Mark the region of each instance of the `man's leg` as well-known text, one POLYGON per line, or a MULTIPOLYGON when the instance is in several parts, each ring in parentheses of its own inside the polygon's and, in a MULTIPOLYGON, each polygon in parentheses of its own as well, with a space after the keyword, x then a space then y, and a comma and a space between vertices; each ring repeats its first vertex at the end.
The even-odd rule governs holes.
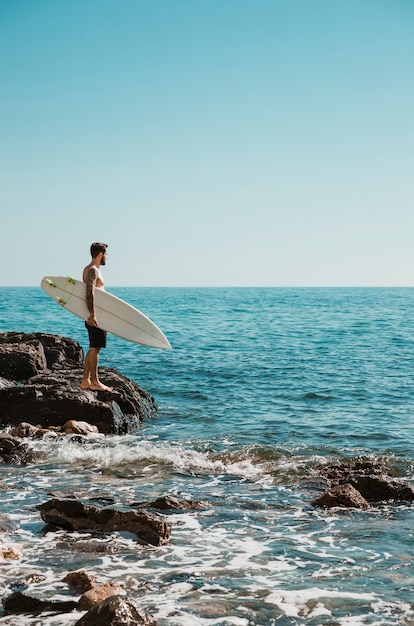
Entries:
POLYGON ((98 364, 100 348, 91 347, 88 352, 85 358, 84 371, 84 376, 81 384, 81 388, 99 391, 112 391, 112 388, 107 386, 100 382, 98 375, 98 364))
POLYGON ((92 388, 93 386, 97 387, 99 386, 98 375, 98 357, 100 348, 90 347, 86 355, 84 363, 84 374, 83 379, 81 383, 81 388, 86 389, 92 388))

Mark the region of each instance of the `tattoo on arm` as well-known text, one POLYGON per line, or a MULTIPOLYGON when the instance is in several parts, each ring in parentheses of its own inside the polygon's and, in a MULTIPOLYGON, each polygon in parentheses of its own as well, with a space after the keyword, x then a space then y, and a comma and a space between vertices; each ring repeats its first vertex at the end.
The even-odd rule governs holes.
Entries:
POLYGON ((97 272, 95 268, 90 268, 87 274, 86 281, 86 303, 89 311, 92 315, 94 312, 94 290, 97 278, 97 272))

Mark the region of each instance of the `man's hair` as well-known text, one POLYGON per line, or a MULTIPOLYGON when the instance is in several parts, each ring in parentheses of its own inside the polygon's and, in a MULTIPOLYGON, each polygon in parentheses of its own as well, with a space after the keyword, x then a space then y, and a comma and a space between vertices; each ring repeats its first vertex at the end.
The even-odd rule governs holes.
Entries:
POLYGON ((104 254, 105 254, 108 246, 108 244, 96 242, 95 242, 91 244, 90 251, 92 258, 95 258, 98 254, 102 252, 104 254))

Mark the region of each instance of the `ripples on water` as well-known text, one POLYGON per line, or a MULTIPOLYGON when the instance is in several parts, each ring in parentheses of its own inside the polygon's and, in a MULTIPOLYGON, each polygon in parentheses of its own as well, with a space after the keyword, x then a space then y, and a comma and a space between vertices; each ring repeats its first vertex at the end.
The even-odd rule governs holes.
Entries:
MULTIPOLYGON (((326 463, 363 457, 381 461, 406 480, 413 480, 413 291, 405 289, 117 289, 112 291, 147 313, 165 332, 173 345, 172 352, 149 350, 112 337, 100 363, 116 368, 154 394, 160 412, 137 433, 123 437, 94 437, 87 445, 34 441, 38 462, 29 468, 3 467, 0 475, 9 488, 0 491, 0 512, 9 514, 20 527, 9 539, 22 548, 23 559, 2 565, 2 596, 35 571, 45 575, 45 581, 22 589, 39 598, 68 599, 66 584, 60 582, 68 570, 87 568, 101 581, 116 580, 164 625, 276 625, 414 624, 412 600, 413 568, 413 511, 409 505, 385 505, 366 511, 318 511, 309 506, 319 487, 314 473, 326 463), (211 507, 202 511, 167 514, 173 526, 170 544, 158 548, 143 546, 125 534, 107 536, 61 532, 45 534, 35 505, 50 498, 50 492, 118 506, 147 501, 166 494, 210 502, 211 507)), ((50 332, 72 337, 85 346, 83 323, 55 305, 38 289, 1 289, 0 294, 0 329, 50 332)), ((25 619, 25 624, 74 625, 80 614, 25 619)), ((21 617, 1 617, 3 624, 21 626, 21 617)))

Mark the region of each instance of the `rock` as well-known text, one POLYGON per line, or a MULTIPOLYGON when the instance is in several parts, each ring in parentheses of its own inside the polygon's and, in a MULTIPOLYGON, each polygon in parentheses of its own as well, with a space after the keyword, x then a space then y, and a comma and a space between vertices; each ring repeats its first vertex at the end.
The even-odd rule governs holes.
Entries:
POLYGON ((208 508, 211 506, 208 502, 198 501, 182 501, 172 496, 167 495, 158 498, 152 502, 148 503, 135 503, 130 506, 144 506, 153 508, 164 511, 169 510, 187 510, 199 510, 208 508))
POLYGON ((135 534, 141 541, 153 545, 162 545, 168 541, 171 531, 171 525, 160 518, 147 512, 138 512, 133 510, 125 511, 120 511, 108 508, 102 509, 89 505, 84 504, 76 500, 60 500, 55 498, 38 506, 42 519, 48 524, 70 530, 96 530, 102 532, 125 531, 135 534))
POLYGON ((84 421, 70 420, 63 425, 62 429, 65 434, 79 434, 87 436, 87 435, 97 433, 99 432, 97 427, 84 421))
POLYGON ((84 570, 69 572, 61 581, 67 583, 69 587, 77 592, 82 593, 88 591, 94 587, 95 583, 94 577, 84 570))
POLYGON ((23 343, 19 346, 19 350, 16 352, 16 345, 11 343, 0 343, 0 375, 7 379, 17 381, 23 381, 47 369, 47 363, 42 344, 38 341, 34 342, 28 343, 23 343))
MULTIPOLYGON (((105 434, 130 432, 136 429, 144 419, 153 415, 157 409, 154 399, 137 384, 113 369, 101 367, 99 371, 102 382, 113 388, 112 393, 79 389, 83 373, 82 363, 83 353, 81 346, 72 340, 58 336, 39 333, 28 334, 20 333, 0 333, 0 376, 11 377, 15 380, 15 384, 0 386, 0 426, 10 425, 15 427, 24 422, 33 426, 41 423, 41 428, 57 427, 61 428, 70 420, 89 423, 105 434)), ((26 425, 26 433, 30 431, 26 425)), ((42 434, 36 431, 36 436, 42 434)))
POLYGON ((22 422, 10 431, 14 435, 21 438, 36 436, 39 430, 39 427, 26 422, 22 422))
POLYGON ((81 619, 76 622, 75 626, 157 626, 158 622, 149 615, 132 600, 119 595, 115 595, 108 598, 88 611, 81 619))
POLYGON ((369 508, 369 504, 353 486, 348 483, 347 484, 339 485, 328 490, 321 496, 317 498, 312 502, 312 506, 324 508, 340 507, 364 509, 369 508))
POLYGON ((362 494, 365 499, 370 502, 399 501, 414 501, 414 487, 399 480, 390 477, 386 475, 372 476, 354 476, 349 479, 349 483, 362 494))
POLYGON ((20 465, 24 465, 33 461, 34 457, 33 453, 27 445, 21 439, 6 433, 0 433, 0 462, 10 463, 20 465))
POLYGON ((84 593, 79 600, 78 605, 78 610, 81 611, 88 610, 94 606, 98 604, 107 598, 115 595, 119 595, 124 593, 122 588, 115 583, 109 582, 92 588, 84 593))
POLYGON ((57 613, 63 613, 72 611, 77 608, 77 603, 73 601, 45 601, 25 595, 19 591, 17 591, 2 600, 5 615, 14 614, 21 614, 25 613, 36 614, 51 611, 57 613))
POLYGON ((10 545, 0 544, 0 559, 7 560, 18 560, 22 558, 22 554, 18 549, 13 546, 10 545))
POLYGON ((24 584, 37 584, 46 580, 46 576, 43 575, 35 572, 30 574, 29 574, 25 577, 24 582, 24 584))
POLYGON ((332 465, 325 468, 321 471, 322 476, 326 477, 332 486, 348 483, 358 490, 365 499, 369 502, 400 501, 414 501, 414 487, 394 477, 389 475, 386 467, 382 464, 369 461, 358 461, 354 463, 345 463, 338 465, 332 465))
POLYGON ((46 360, 46 368, 51 369, 62 364, 66 367, 82 367, 83 359, 83 351, 81 346, 72 339, 50 334, 38 333, 6 332, 8 333, 0 333, 0 344, 16 344, 20 347, 25 344, 37 346, 39 342, 43 346, 43 350, 46 360))

